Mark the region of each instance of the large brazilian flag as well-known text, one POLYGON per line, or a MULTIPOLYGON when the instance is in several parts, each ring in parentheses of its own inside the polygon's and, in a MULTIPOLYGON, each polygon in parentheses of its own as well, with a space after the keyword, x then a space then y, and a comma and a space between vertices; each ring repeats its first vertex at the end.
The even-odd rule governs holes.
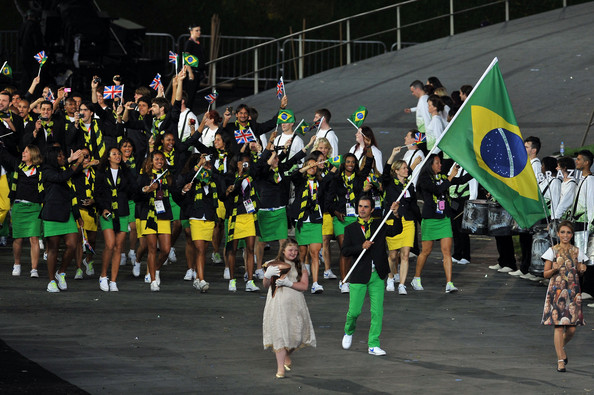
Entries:
POLYGON ((544 206, 535 175, 532 169, 498 64, 497 58, 495 58, 454 118, 448 126, 437 145, 475 178, 512 216, 522 228, 527 228, 546 216, 544 206))

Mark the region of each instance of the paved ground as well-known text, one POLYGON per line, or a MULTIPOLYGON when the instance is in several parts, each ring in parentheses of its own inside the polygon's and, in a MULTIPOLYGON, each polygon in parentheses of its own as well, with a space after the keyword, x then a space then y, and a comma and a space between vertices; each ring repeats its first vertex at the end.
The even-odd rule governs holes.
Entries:
MULTIPOLYGON (((262 350, 261 323, 265 294, 245 294, 242 283, 236 294, 227 293, 221 265, 209 265, 207 275, 212 289, 206 294, 199 294, 182 278, 186 267, 180 262, 163 269, 161 293, 151 293, 142 281, 131 277, 131 266, 124 267, 119 282, 120 292, 111 294, 99 291, 96 276, 79 281, 69 280, 69 291, 48 295, 45 269, 40 279, 10 277, 11 263, 4 249, 0 267, 0 337, 13 351, 4 348, 0 389, 4 393, 52 392, 57 393, 222 393, 306 392, 323 393, 372 393, 422 390, 427 392, 500 393, 515 391, 523 393, 576 393, 594 390, 591 352, 594 342, 590 327, 579 328, 576 338, 568 347, 568 374, 557 373, 551 329, 539 325, 545 289, 542 285, 495 272, 486 267, 495 260, 494 242, 489 238, 473 238, 472 265, 454 267, 454 280, 461 292, 446 296, 439 254, 436 250, 423 275, 424 291, 403 296, 386 294, 382 347, 389 351, 386 358, 368 356, 366 352, 366 337, 369 320, 368 311, 361 316, 352 349, 344 352, 340 346, 348 298, 338 292, 335 280, 322 282, 327 291, 321 295, 306 294, 318 342, 318 348, 301 350, 294 355, 294 369, 283 382, 274 379, 275 363, 272 352, 262 350)), ((585 309, 587 322, 592 309, 585 309)))
MULTIPOLYGON (((11 278, 10 249, 0 249, 0 340, 0 393, 297 393, 385 393, 421 391, 429 393, 586 393, 594 390, 592 358, 594 339, 590 325, 580 329, 567 350, 570 360, 567 374, 557 373, 551 329, 539 325, 545 291, 544 286, 491 271, 486 266, 496 263, 494 243, 490 238, 473 238, 473 264, 454 267, 454 281, 461 292, 446 296, 439 254, 433 254, 422 277, 426 290, 404 296, 386 295, 382 346, 389 354, 382 358, 366 355, 366 341, 369 313, 362 314, 351 351, 343 351, 340 346, 348 298, 340 294, 334 281, 322 282, 327 291, 322 295, 306 295, 319 347, 300 351, 294 355, 294 368, 285 381, 274 380, 275 364, 272 352, 262 350, 261 323, 265 294, 227 293, 221 266, 208 266, 207 277, 212 286, 208 294, 199 294, 182 278, 185 270, 183 262, 164 268, 161 293, 151 293, 143 282, 133 278, 127 265, 118 282, 121 291, 115 295, 99 291, 96 277, 69 281, 69 291, 58 294, 46 293, 46 270, 41 270, 42 279, 11 278)), ((568 147, 579 140, 591 108, 592 64, 591 40, 593 29, 594 2, 424 44, 287 85, 292 105, 298 115, 309 119, 317 107, 328 106, 334 114, 334 126, 341 134, 341 150, 353 143, 352 132, 342 121, 360 104, 370 107, 369 123, 378 133, 382 147, 394 145, 414 121, 399 110, 415 103, 406 91, 411 80, 437 74, 449 88, 476 81, 494 56, 498 56, 524 134, 539 134, 545 142, 545 153, 552 152, 561 133, 568 147)), ((247 100, 265 114, 277 104, 269 92, 247 100)), ((593 310, 585 309, 587 322, 593 310)))

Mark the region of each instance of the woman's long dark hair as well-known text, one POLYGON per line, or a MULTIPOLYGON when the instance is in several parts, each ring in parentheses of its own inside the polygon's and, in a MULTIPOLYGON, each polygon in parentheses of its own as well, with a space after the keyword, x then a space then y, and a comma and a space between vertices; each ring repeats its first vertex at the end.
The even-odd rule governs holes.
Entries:
POLYGON ((344 155, 343 164, 342 162, 339 169, 339 173, 342 174, 345 170, 346 160, 350 157, 354 158, 355 162, 354 174, 358 175, 360 170, 358 161, 355 155, 351 153, 347 153, 349 154, 344 155))
POLYGON ((420 173, 419 176, 420 178, 423 174, 427 173, 431 176, 435 176, 435 172, 434 174, 432 167, 435 159, 436 157, 440 158, 438 154, 431 154, 427 160, 420 173))
POLYGON ((105 172, 109 167, 110 169, 109 161, 109 157, 112 150, 116 150, 121 153, 122 159, 119 165, 119 168, 123 170, 127 169, 127 165, 124 162, 122 153, 120 149, 116 147, 112 147, 107 150, 101 158, 98 167, 98 171, 103 172, 105 172))
POLYGON ((48 148, 44 156, 44 163, 47 165, 56 169, 60 169, 60 165, 58 161, 58 155, 63 152, 61 147, 59 146, 53 146, 53 145, 49 147, 48 148))

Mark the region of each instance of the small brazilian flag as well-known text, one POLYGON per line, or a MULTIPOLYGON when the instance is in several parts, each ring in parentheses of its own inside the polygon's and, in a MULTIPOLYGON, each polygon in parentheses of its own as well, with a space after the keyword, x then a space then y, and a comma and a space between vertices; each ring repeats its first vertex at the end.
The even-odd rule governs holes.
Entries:
POLYGON ((210 182, 209 181, 211 177, 211 172, 207 169, 202 169, 198 175, 198 180, 204 183, 210 182))
POLYGON ((295 121, 294 114, 291 110, 286 109, 284 110, 280 110, 277 119, 277 124, 292 123, 296 122, 295 121))
POLYGON ((12 70, 11 68, 7 63, 1 71, 1 74, 7 77, 12 78, 12 70))
POLYGON ((301 124, 297 130, 295 131, 297 135, 304 136, 310 129, 310 125, 304 121, 302 121, 301 124))
POLYGON ((183 55, 183 60, 185 65, 188 65, 192 67, 198 67, 199 63, 198 58, 193 55, 189 53, 184 52, 183 55))
POLYGON ((339 155, 328 159, 328 162, 333 166, 337 168, 339 168, 343 161, 343 159, 342 155, 339 155))
POLYGON ((380 185, 379 180, 376 175, 375 173, 370 173, 366 180, 367 183, 370 183, 377 188, 379 188, 380 185))
POLYGON ((363 106, 361 106, 350 116, 349 120, 356 126, 361 127, 367 115, 367 108, 363 106))
POLYGON ((517 222, 520 227, 528 228, 547 215, 542 196, 539 192, 539 187, 528 156, 496 57, 443 133, 437 145, 478 181, 501 205, 517 222))

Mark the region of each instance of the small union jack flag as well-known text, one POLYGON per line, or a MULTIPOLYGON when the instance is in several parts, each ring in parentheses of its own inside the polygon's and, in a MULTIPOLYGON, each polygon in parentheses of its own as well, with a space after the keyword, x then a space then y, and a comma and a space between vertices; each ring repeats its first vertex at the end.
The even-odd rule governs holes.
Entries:
POLYGON ((103 97, 104 99, 108 99, 123 98, 123 85, 118 86, 114 85, 115 86, 105 86, 104 89, 103 97))
POLYGON ((158 90, 159 86, 160 84, 161 86, 161 76, 158 72, 157 74, 149 86, 155 90, 158 90))
POLYGON ((52 89, 48 89, 48 92, 45 98, 46 100, 51 102, 52 104, 56 101, 52 91, 50 90, 52 89))
POLYGON ((214 92, 205 96, 205 98, 208 102, 210 104, 214 103, 218 97, 218 92, 214 92))
POLYGON ((47 57, 44 50, 40 52, 33 56, 37 62, 42 65, 46 62, 47 58, 47 57))
POLYGON ((169 63, 175 63, 177 61, 178 55, 179 54, 172 52, 174 51, 169 51, 169 63))
POLYGON ((426 136, 425 134, 421 132, 417 132, 416 134, 415 132, 415 144, 425 143, 426 141, 426 136))
POLYGON ((283 77, 281 76, 279 81, 277 84, 277 92, 276 94, 278 99, 281 100, 285 93, 285 89, 283 79, 283 77))
POLYGON ((311 126, 310 126, 308 131, 312 131, 314 130, 317 132, 320 126, 322 121, 323 121, 324 117, 320 117, 316 122, 315 120, 311 126))
POLYGON ((238 144, 244 144, 248 142, 256 141, 255 137, 253 133, 249 127, 247 130, 235 130, 234 134, 236 140, 238 144))

